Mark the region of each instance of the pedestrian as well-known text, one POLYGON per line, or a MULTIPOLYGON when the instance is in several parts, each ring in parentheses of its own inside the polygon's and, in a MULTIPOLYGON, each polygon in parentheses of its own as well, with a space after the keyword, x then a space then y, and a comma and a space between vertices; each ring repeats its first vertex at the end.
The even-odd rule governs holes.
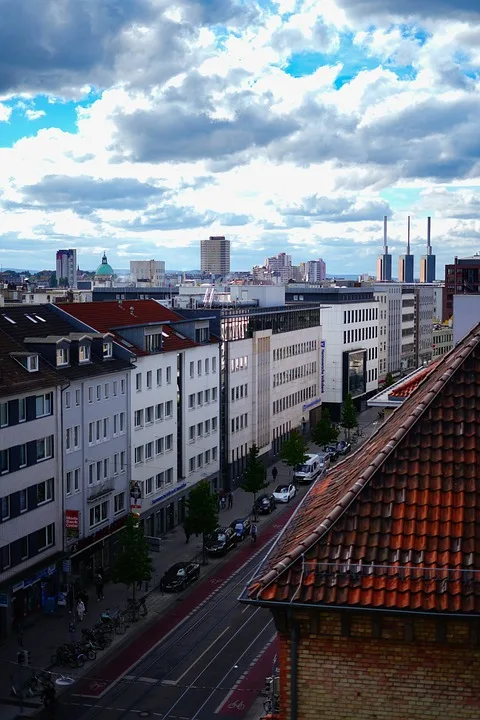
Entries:
POLYGON ((252 523, 251 528, 251 534, 252 544, 254 544, 256 543, 257 535, 257 527, 256 523, 252 523))
POLYGON ((272 475, 274 483, 275 483, 278 475, 278 470, 276 466, 274 466, 272 470, 272 475))
POLYGON ((228 509, 234 508, 233 507, 233 493, 230 491, 228 494, 228 509))
POLYGON ((80 599, 79 598, 76 609, 79 620, 81 622, 83 621, 85 613, 85 606, 82 600, 80 599))
POLYGON ((104 585, 103 576, 99 573, 97 573, 95 577, 95 584, 97 596, 97 602, 103 600, 104 598, 104 585))
POLYGON ((186 519, 183 524, 183 526, 186 538, 186 544, 188 544, 191 536, 191 531, 188 523, 186 519))
POLYGON ((72 613, 74 609, 74 592, 73 585, 70 585, 68 589, 67 596, 67 606, 69 614, 73 614, 72 613))
POLYGON ((83 602, 85 609, 85 614, 87 614, 88 613, 89 597, 88 593, 84 590, 81 590, 79 594, 79 599, 83 602))
POLYGON ((226 509, 226 497, 224 493, 222 493, 221 498, 221 509, 226 509))

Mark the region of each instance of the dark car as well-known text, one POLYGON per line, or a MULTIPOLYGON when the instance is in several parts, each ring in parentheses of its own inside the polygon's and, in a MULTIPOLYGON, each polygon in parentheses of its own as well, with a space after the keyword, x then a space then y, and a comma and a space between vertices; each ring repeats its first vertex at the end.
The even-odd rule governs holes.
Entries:
POLYGON ((253 505, 252 512, 260 514, 270 514, 276 508, 276 504, 275 499, 272 494, 263 494, 257 497, 253 505))
POLYGON ((331 461, 335 461, 338 457, 339 453, 336 445, 328 445, 324 447, 324 452, 330 456, 331 461))
POLYGON ((238 542, 243 540, 250 534, 251 528, 251 521, 248 516, 243 518, 239 518, 233 521, 230 526, 235 532, 238 542))
POLYGON ((163 591, 172 592, 184 590, 190 583, 198 579, 200 575, 200 566, 198 563, 190 562, 178 562, 171 566, 164 574, 160 582, 160 586, 163 591))
POLYGON ((348 442, 344 441, 340 441, 337 445, 336 447, 337 451, 340 455, 346 455, 351 449, 351 444, 348 442))
POLYGON ((231 549, 236 547, 238 540, 237 536, 233 528, 229 527, 228 528, 220 527, 207 536, 205 546, 208 553, 212 555, 224 555, 231 549))

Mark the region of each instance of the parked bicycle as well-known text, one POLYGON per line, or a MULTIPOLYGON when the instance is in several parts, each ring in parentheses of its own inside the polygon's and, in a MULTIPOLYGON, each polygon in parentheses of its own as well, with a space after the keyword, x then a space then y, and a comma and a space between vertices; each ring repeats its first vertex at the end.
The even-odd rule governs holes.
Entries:
POLYGON ((103 629, 97 628, 92 629, 82 629, 82 635, 83 641, 91 643, 95 650, 103 650, 110 645, 112 641, 112 637, 111 633, 107 632, 103 629))
POLYGON ((108 609, 102 613, 100 617, 102 625, 107 628, 113 629, 113 633, 114 632, 119 635, 123 635, 126 632, 127 626, 123 615, 118 608, 116 611, 111 611, 108 609))
POLYGON ((56 653, 52 656, 51 661, 52 665, 57 665, 74 668, 77 667, 83 667, 87 659, 87 655, 80 649, 79 644, 64 644, 57 649, 56 653))
POLYGON ((32 672, 31 676, 19 687, 13 681, 11 689, 11 695, 15 697, 31 698, 43 695, 46 685, 53 682, 52 681, 50 674, 45 672, 37 672, 39 673, 32 672))
POLYGON ((129 599, 127 604, 126 615, 128 622, 134 622, 138 621, 142 617, 146 617, 148 613, 148 609, 146 603, 146 596, 138 600, 129 599))

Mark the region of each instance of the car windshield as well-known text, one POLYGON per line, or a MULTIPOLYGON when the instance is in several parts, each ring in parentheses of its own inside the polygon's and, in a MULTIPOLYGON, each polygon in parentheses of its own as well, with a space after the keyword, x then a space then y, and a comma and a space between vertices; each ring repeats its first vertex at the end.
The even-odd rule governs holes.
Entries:
POLYGON ((177 569, 177 576, 181 577, 185 576, 186 572, 185 568, 183 567, 177 569))
POLYGON ((235 530, 241 532, 243 529, 243 523, 241 522, 237 522, 235 525, 235 530))
POLYGON ((288 492, 288 486, 278 486, 275 492, 278 493, 284 493, 288 492))
POLYGON ((304 465, 300 465, 297 470, 298 472, 309 473, 311 470, 311 466, 306 464, 302 464, 304 465))
POLYGON ((218 533, 216 537, 216 540, 219 542, 225 542, 226 538, 226 534, 224 533, 218 533))

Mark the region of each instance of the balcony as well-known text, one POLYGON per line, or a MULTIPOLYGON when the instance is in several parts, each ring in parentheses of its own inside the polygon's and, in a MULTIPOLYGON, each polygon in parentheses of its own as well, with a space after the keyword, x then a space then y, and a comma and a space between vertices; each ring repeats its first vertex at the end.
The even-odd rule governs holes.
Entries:
POLYGON ((95 502, 101 498, 108 495, 114 491, 114 478, 109 478, 89 488, 87 498, 87 503, 91 503, 95 502))

